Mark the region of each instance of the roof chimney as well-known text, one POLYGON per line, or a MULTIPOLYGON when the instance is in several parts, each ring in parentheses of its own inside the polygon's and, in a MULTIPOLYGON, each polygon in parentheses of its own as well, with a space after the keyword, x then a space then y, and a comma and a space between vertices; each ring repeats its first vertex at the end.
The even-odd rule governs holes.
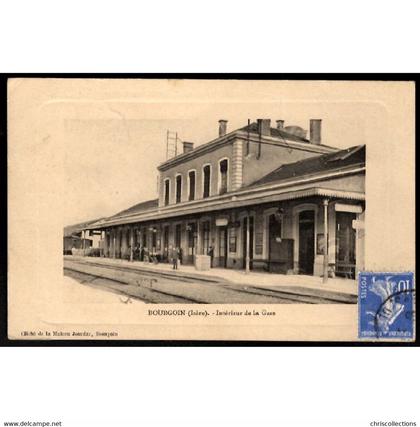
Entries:
POLYGON ((271 130, 270 128, 271 124, 271 120, 269 119, 257 119, 258 129, 258 133, 263 136, 271 136, 271 130))
POLYGON ((187 153, 193 150, 194 148, 194 144, 193 142, 189 142, 183 141, 183 153, 187 153))
POLYGON ((310 122, 310 142, 311 144, 320 145, 321 143, 321 119, 311 119, 310 122))
POLYGON ((277 129, 279 130, 283 130, 284 126, 284 122, 286 121, 283 120, 276 120, 277 125, 277 129))
POLYGON ((226 135, 227 131, 227 122, 229 121, 221 119, 223 120, 219 120, 219 137, 226 135))

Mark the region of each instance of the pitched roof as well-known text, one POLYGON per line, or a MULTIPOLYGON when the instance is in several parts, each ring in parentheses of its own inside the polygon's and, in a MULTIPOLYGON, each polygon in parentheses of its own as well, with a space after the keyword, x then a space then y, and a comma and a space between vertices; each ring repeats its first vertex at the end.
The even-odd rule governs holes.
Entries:
POLYGON ((98 218, 93 220, 87 221, 80 223, 75 224, 64 227, 64 237, 70 237, 74 234, 80 233, 80 232, 88 226, 103 219, 104 218, 98 218))
POLYGON ((158 207, 158 199, 154 199, 152 200, 144 201, 130 207, 113 215, 106 219, 114 218, 127 215, 140 213, 148 210, 153 209, 158 207))
MULTIPOLYGON (((280 138, 293 141, 309 143, 310 141, 307 139, 291 133, 286 131, 287 130, 282 130, 275 128, 270 127, 270 135, 271 137, 280 138)), ((258 133, 258 125, 256 122, 250 123, 252 124, 246 126, 239 129, 238 130, 247 132, 249 129, 249 132, 254 133, 258 133)))
MULTIPOLYGON (((254 122, 250 124, 232 131, 225 135, 203 144, 199 145, 192 150, 185 153, 181 153, 176 156, 169 158, 158 166, 158 170, 164 170, 168 169, 176 164, 183 162, 195 156, 203 154, 206 150, 210 150, 227 141, 231 138, 234 138, 238 132, 248 132, 254 136, 259 134, 258 129, 258 124, 254 122)), ((269 137, 277 138, 280 145, 282 143, 287 145, 287 141, 292 142, 304 143, 304 145, 308 147, 308 151, 320 152, 325 153, 326 151, 337 150, 337 148, 323 144, 311 144, 309 140, 300 136, 287 131, 287 127, 284 129, 279 129, 270 127, 270 133, 269 137)), ((277 141, 272 141, 272 145, 276 145, 277 141)))
POLYGON ((340 151, 319 156, 316 156, 293 163, 283 165, 272 171, 263 177, 252 183, 247 187, 251 187, 278 181, 286 180, 288 179, 315 173, 324 172, 347 166, 365 163, 365 145, 359 145, 340 151))

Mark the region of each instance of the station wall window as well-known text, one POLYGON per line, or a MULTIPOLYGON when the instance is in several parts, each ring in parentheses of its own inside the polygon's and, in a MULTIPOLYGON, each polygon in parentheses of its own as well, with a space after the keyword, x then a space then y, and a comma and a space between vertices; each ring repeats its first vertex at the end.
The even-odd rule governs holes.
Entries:
POLYGON ((164 204, 165 206, 169 205, 170 189, 170 182, 169 178, 164 180, 164 204))
POLYGON ((224 159, 219 162, 219 194, 224 194, 227 192, 228 188, 228 159, 224 159))
POLYGON ((189 199, 190 201, 195 200, 195 195, 196 179, 196 175, 195 171, 190 171, 188 175, 189 181, 189 199))
POLYGON ((176 203, 180 203, 181 202, 182 194, 182 177, 181 175, 177 175, 176 178, 176 203))
POLYGON ((235 253, 237 250, 237 229, 235 228, 230 228, 229 233, 229 252, 231 252, 235 253))
POLYGON ((206 198, 210 196, 210 188, 211 172, 210 165, 207 165, 203 167, 203 198, 206 198))
POLYGON ((190 223, 187 225, 188 239, 188 255, 195 255, 195 251, 197 240, 197 223, 193 222, 194 223, 190 223))

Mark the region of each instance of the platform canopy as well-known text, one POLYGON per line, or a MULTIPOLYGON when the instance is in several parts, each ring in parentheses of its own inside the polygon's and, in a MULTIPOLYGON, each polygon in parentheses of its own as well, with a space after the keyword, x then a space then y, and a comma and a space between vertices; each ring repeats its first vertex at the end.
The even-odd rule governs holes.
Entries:
POLYGON ((365 201, 365 196, 364 192, 345 191, 314 186, 308 188, 290 191, 288 188, 283 191, 277 191, 269 190, 264 192, 260 192, 251 196, 232 195, 225 197, 220 197, 213 201, 206 199, 205 201, 201 200, 194 203, 177 204, 173 206, 151 209, 144 212, 111 217, 89 225, 85 228, 91 230, 108 228, 108 227, 169 218, 182 216, 186 215, 197 214, 221 210, 232 209, 256 205, 278 201, 284 201, 317 196, 331 198, 359 201, 365 201))

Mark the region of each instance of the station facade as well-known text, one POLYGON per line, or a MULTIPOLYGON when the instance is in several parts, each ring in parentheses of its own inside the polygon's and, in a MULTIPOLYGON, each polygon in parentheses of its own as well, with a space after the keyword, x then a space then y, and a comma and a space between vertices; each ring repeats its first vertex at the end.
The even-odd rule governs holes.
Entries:
POLYGON ((159 193, 156 199, 141 203, 86 227, 86 232, 102 232, 102 255, 106 257, 134 259, 134 248, 140 247, 157 256, 160 262, 171 262, 171 248, 181 248, 183 264, 194 264, 198 255, 211 255, 212 267, 265 271, 288 274, 329 275, 340 275, 351 278, 364 267, 365 165, 365 145, 358 145, 342 150, 321 143, 321 120, 310 120, 310 137, 306 139, 306 131, 296 126, 285 126, 282 120, 277 120, 277 126, 272 127, 269 119, 260 119, 232 132, 227 133, 227 121, 219 120, 219 137, 194 149, 193 143, 183 142, 183 152, 159 165, 159 193))

